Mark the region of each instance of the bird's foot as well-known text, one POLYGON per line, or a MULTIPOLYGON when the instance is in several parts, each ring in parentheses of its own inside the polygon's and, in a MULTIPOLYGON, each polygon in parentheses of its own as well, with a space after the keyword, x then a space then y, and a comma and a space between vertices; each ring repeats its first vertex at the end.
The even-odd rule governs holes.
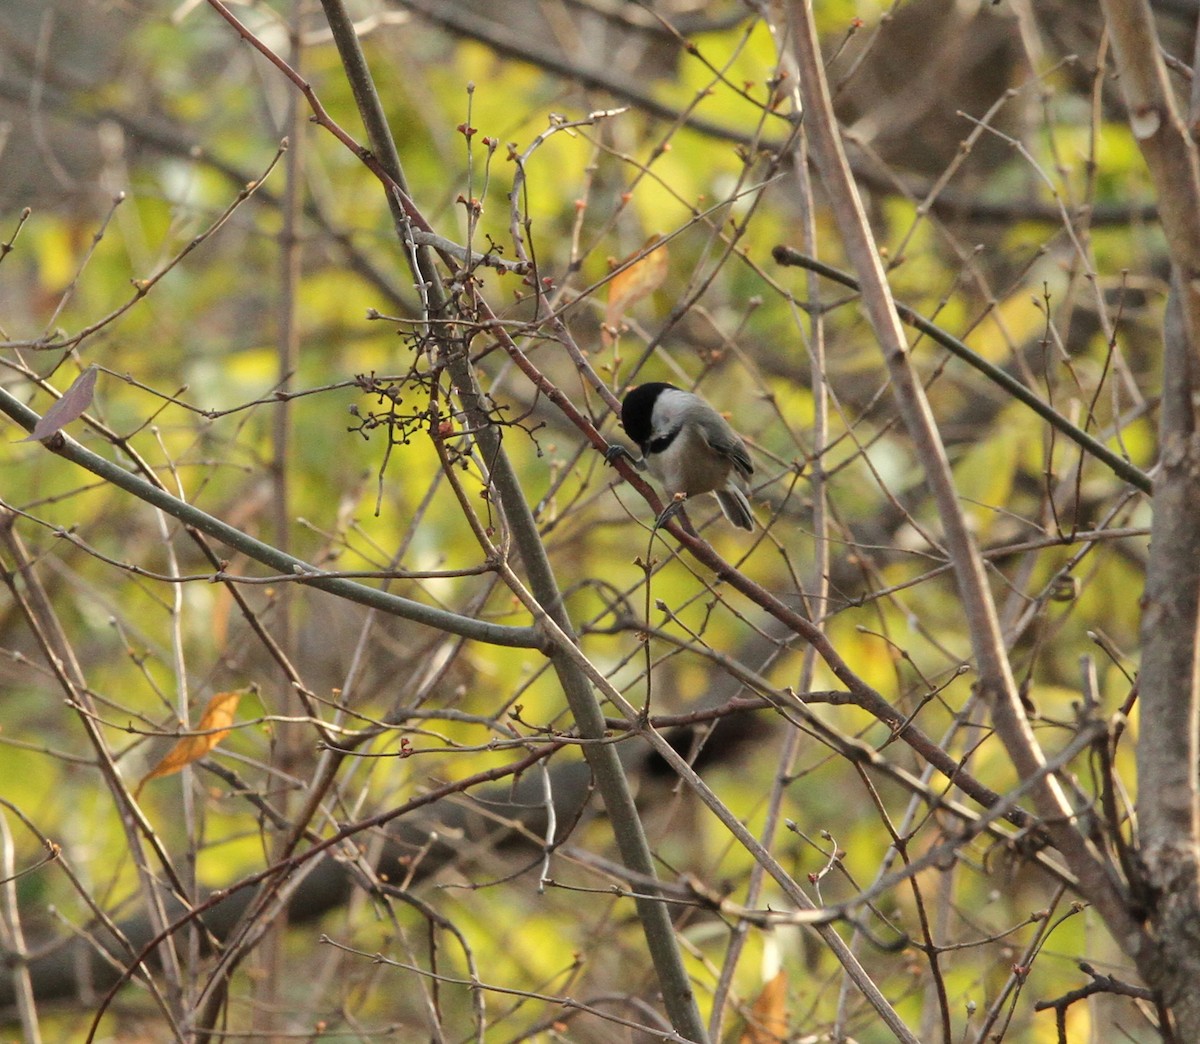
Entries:
POLYGON ((610 465, 614 465, 618 459, 624 458, 629 461, 632 466, 639 471, 644 471, 646 467, 644 459, 635 458, 627 448, 620 444, 612 443, 608 447, 604 454, 606 462, 610 465))
POLYGON ((681 513, 687 498, 685 493, 676 494, 659 515, 655 523, 655 528, 662 528, 681 513))

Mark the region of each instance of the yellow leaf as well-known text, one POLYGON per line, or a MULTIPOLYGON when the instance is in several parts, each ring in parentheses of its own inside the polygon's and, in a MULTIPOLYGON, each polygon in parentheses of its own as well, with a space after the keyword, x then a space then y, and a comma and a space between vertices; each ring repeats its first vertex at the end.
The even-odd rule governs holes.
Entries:
MULTIPOLYGON (((645 241, 641 249, 632 257, 636 259, 620 270, 610 281, 604 328, 601 336, 606 345, 612 342, 627 311, 636 303, 649 295, 662 284, 666 277, 668 268, 668 252, 665 245, 658 245, 663 239, 662 234, 655 234, 645 241)), ((627 258, 623 265, 632 260, 627 258)))
POLYGON ((146 782, 152 779, 176 773, 186 766, 202 758, 216 747, 229 733, 241 695, 240 691, 215 694, 210 700, 194 732, 181 737, 166 755, 140 781, 133 796, 137 798, 146 782))

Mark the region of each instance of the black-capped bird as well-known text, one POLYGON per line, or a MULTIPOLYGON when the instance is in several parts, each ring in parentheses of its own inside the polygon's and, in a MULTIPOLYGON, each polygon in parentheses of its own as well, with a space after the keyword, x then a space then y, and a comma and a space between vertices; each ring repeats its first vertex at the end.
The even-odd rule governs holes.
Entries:
MULTIPOLYGON (((627 435, 640 447, 645 465, 673 500, 658 521, 661 525, 679 505, 679 499, 714 492, 728 521, 745 530, 753 530, 753 518, 745 490, 754 468, 744 441, 726 420, 701 397, 663 382, 649 382, 631 389, 622 402, 621 419, 627 435)), ((609 449, 609 459, 626 452, 621 446, 609 449)))

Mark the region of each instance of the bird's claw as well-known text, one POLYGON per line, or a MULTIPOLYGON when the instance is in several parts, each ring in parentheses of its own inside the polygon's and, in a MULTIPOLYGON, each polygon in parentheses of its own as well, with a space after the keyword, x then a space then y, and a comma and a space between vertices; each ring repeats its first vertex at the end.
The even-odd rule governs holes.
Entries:
POLYGON ((604 454, 606 462, 610 465, 615 465, 616 461, 622 458, 628 460, 633 467, 639 471, 644 471, 646 466, 644 460, 635 458, 631 452, 621 444, 614 443, 609 445, 604 454))
POLYGON ((684 494, 677 494, 664 508, 657 518, 655 524, 655 528, 663 528, 682 511, 686 498, 684 494))

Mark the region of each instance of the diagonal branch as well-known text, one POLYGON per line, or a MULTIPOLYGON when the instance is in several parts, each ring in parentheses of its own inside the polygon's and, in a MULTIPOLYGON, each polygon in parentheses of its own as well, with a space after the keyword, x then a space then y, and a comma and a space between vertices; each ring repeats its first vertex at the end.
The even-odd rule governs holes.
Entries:
MULTIPOLYGON (((280 572, 291 574, 304 583, 350 601, 427 626, 485 643, 517 648, 537 648, 541 640, 535 628, 500 625, 450 612, 342 578, 328 576, 315 567, 277 549, 183 501, 116 464, 90 451, 62 433, 57 433, 45 442, 53 452, 229 547, 280 572)), ((30 432, 40 417, 4 389, 0 387, 0 410, 30 432)))
POLYGON ((1035 739, 1019 699, 981 557, 963 515, 946 452, 912 360, 883 266, 841 143, 819 47, 811 4, 805 0, 791 0, 788 6, 792 45, 799 69, 800 89, 811 150, 848 257, 862 284, 863 303, 884 356, 899 411, 923 467, 940 517, 945 541, 953 565, 979 676, 978 689, 990 708, 994 727, 1020 777, 1041 780, 1033 796, 1053 841, 1116 937, 1128 941, 1142 933, 1095 847, 1074 826, 1072 808, 1055 777, 1044 774, 1046 759, 1035 739))
MULTIPOLYGON (((450 347, 443 352, 445 365, 473 432, 529 580, 529 586, 540 608, 573 645, 577 640, 526 495, 491 417, 468 356, 450 347)), ((705 1041, 707 1037, 666 904, 653 895, 639 895, 635 904, 673 1028, 694 1041, 705 1041)), ((403 191, 405 182, 401 161, 376 89, 352 23, 341 0, 321 0, 349 82, 383 172, 403 191)), ((652 880, 656 876, 654 859, 626 775, 612 744, 587 744, 584 749, 606 807, 622 859, 631 870, 652 880)), ((548 653, 581 736, 599 739, 605 735, 605 722, 597 696, 584 672, 560 649, 551 645, 548 653)), ((445 317, 449 303, 428 247, 414 247, 415 276, 425 295, 431 319, 445 317)), ((418 227, 423 221, 405 193, 403 202, 408 215, 418 227)), ((434 337, 440 336, 440 324, 430 323, 434 337)), ((397 193, 389 191, 389 201, 395 209, 397 193)), ((402 231, 411 226, 399 219, 396 226, 402 231)), ((454 258, 444 258, 453 271, 454 258)))

